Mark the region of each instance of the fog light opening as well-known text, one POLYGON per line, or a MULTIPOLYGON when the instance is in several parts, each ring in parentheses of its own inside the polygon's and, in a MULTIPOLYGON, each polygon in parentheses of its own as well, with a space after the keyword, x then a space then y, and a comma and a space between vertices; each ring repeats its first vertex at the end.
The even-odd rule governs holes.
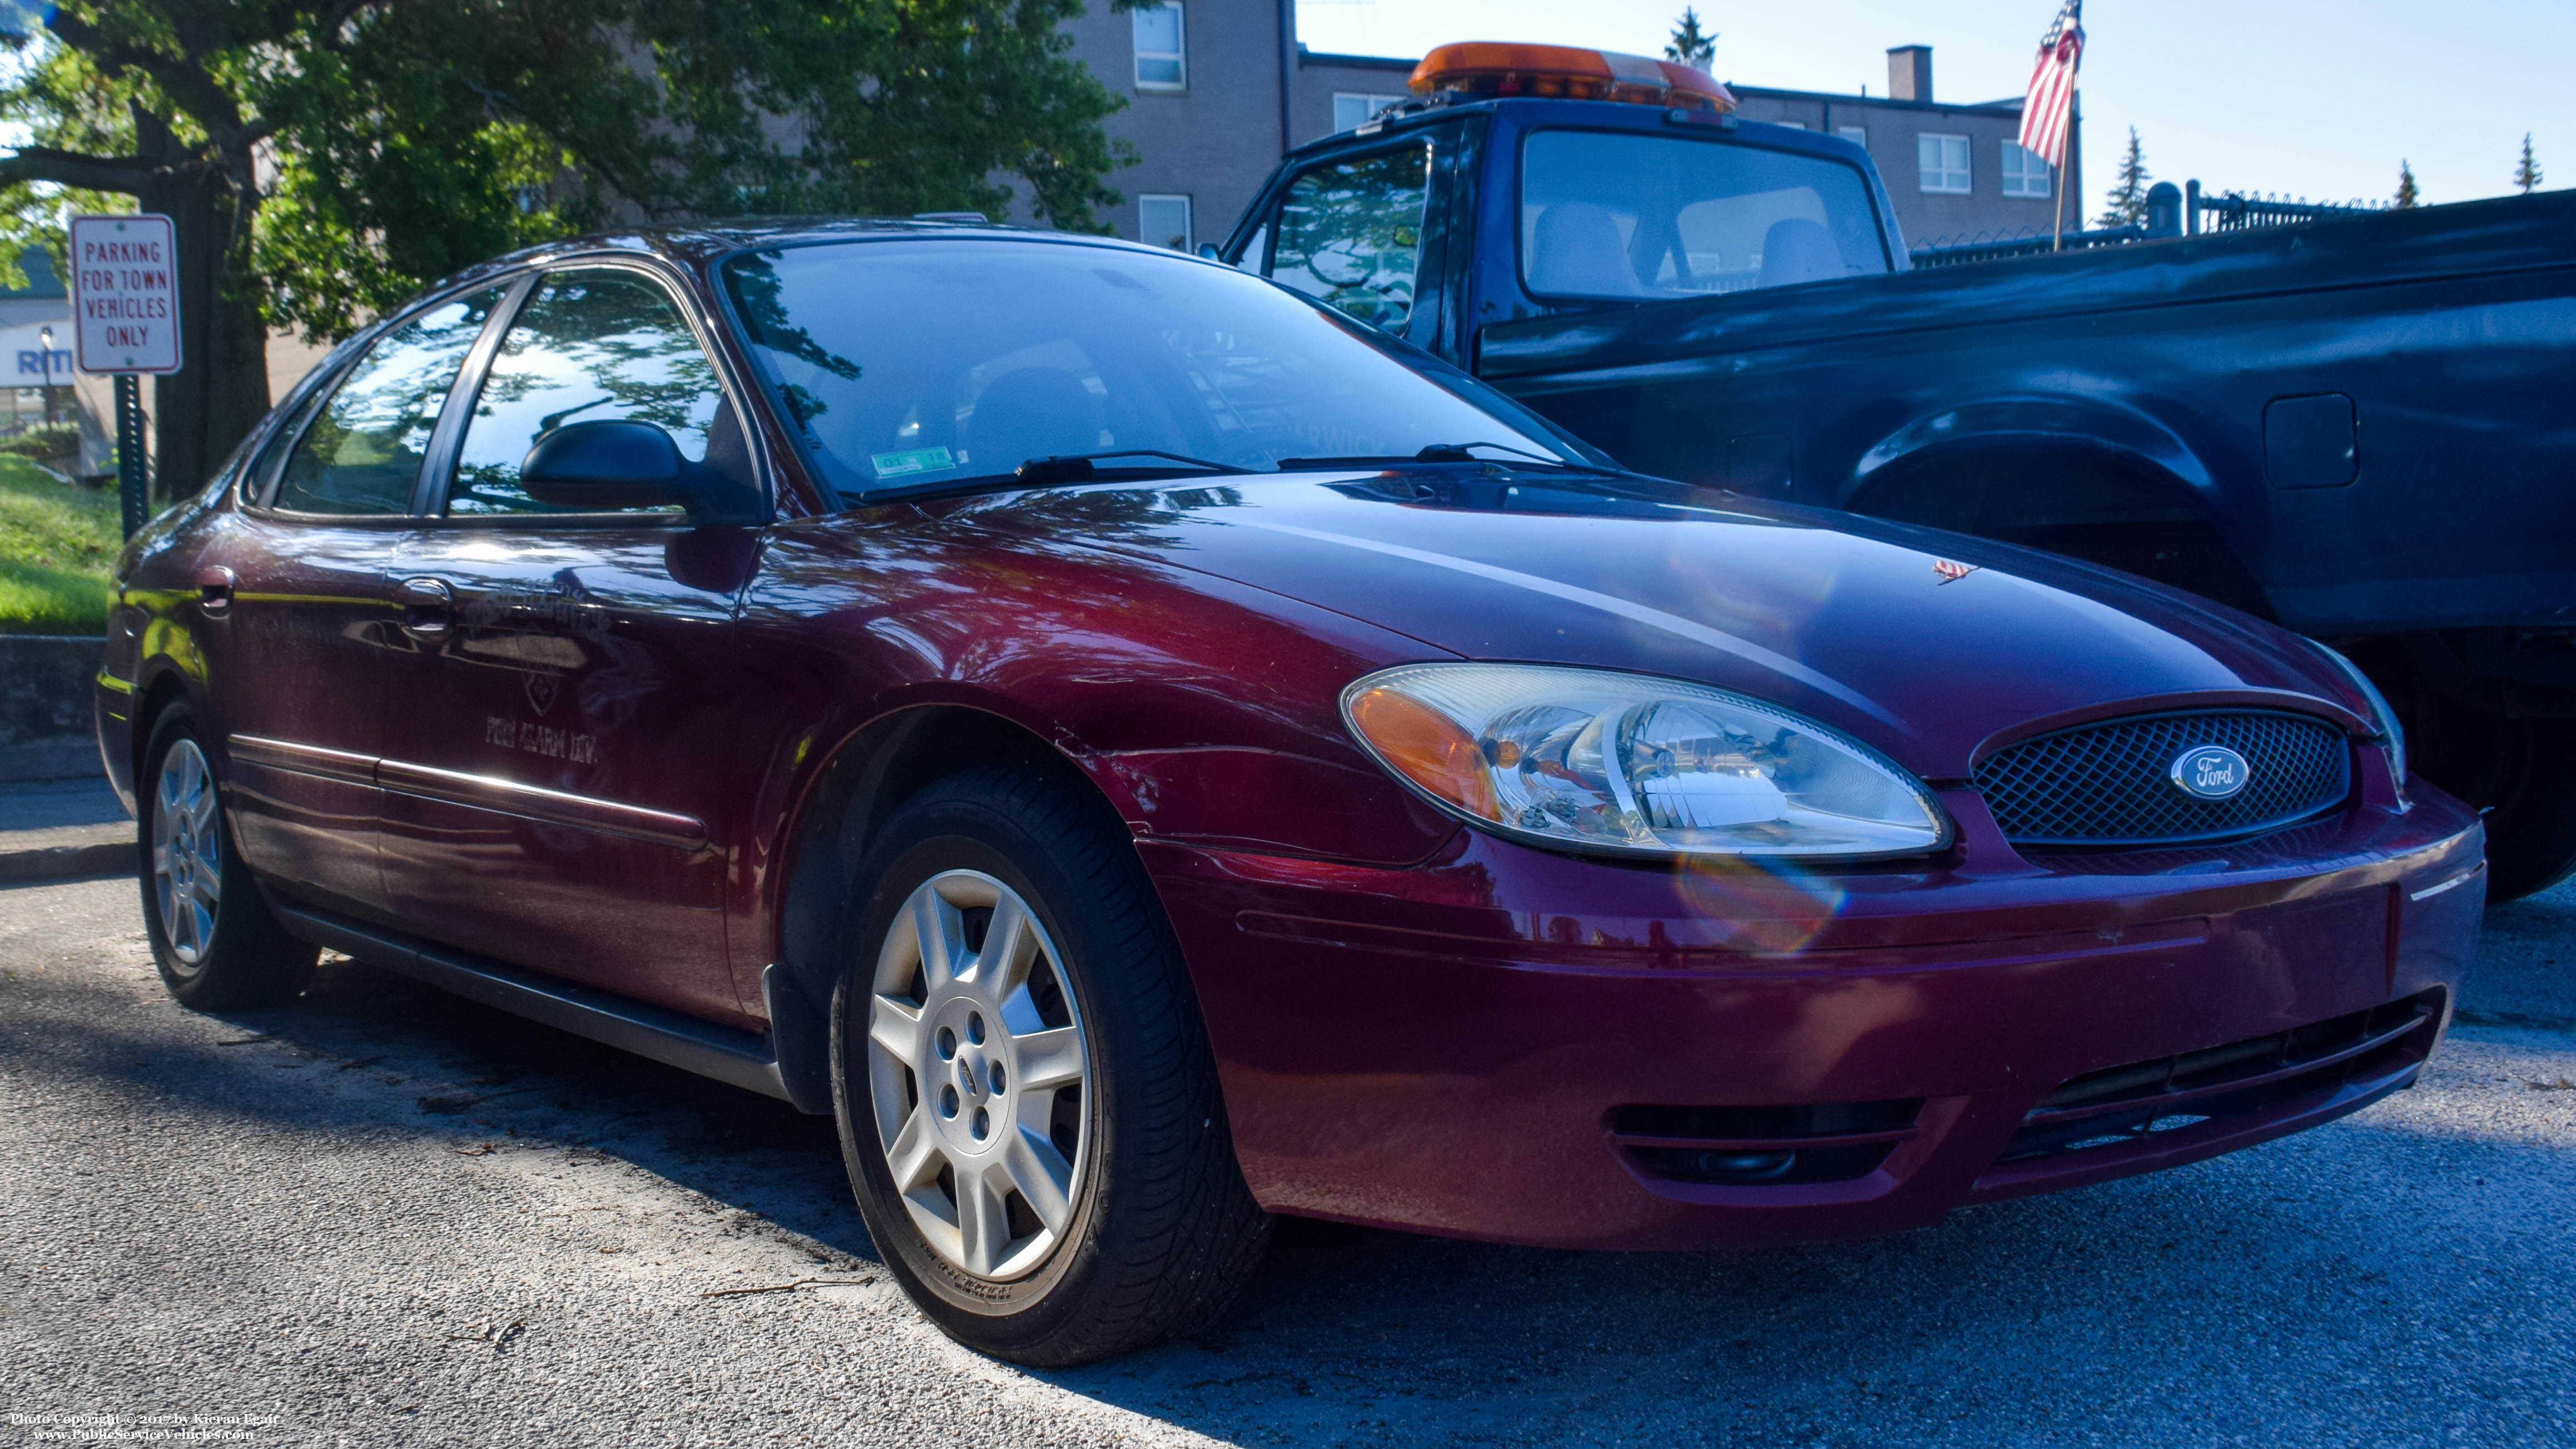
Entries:
POLYGON ((1787 1176, 1796 1166, 1798 1154, 1794 1151, 1700 1151, 1686 1155, 1687 1170, 1694 1176, 1713 1181, 1736 1183, 1768 1182, 1787 1176))

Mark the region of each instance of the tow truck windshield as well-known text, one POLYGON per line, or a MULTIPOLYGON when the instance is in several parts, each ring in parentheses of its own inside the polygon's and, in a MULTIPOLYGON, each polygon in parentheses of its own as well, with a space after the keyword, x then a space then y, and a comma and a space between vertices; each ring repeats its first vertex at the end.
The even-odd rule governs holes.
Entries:
POLYGON ((1523 281, 1534 296, 1566 298, 1636 300, 1706 295, 1887 272, 1891 265, 1861 171, 1833 159, 1746 143, 1603 131, 1540 130, 1524 143, 1520 222, 1523 281))

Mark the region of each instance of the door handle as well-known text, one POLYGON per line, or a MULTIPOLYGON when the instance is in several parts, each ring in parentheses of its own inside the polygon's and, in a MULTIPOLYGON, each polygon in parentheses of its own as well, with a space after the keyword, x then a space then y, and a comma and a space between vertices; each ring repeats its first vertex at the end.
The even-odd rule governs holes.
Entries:
POLYGON ((219 618, 227 615, 233 599, 237 576, 234 570, 220 565, 200 568, 195 576, 201 610, 209 618, 219 618))
POLYGON ((393 599, 402 611, 401 630, 415 640, 428 643, 441 642, 449 636, 452 627, 453 591, 444 580, 423 577, 403 580, 393 590, 393 599))

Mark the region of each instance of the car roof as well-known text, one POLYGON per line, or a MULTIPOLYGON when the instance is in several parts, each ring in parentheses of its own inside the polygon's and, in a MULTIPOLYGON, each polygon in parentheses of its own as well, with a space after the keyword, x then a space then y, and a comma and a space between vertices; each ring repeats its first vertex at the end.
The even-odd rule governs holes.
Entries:
POLYGON ((544 264, 558 259, 620 252, 658 256, 696 264, 743 250, 860 240, 970 240, 1082 245, 1200 261, 1167 248, 1104 236, 1006 224, 968 222, 949 219, 846 216, 741 217, 735 219, 603 231, 547 242, 487 261, 450 279, 450 283, 491 271, 544 264))

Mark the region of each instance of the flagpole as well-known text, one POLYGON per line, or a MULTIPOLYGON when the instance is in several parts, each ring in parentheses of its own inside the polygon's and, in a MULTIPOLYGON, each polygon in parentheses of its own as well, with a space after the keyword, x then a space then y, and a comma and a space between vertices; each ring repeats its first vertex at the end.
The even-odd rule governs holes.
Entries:
POLYGON ((2063 243, 2068 165, 2073 156, 2073 129, 2077 94, 2076 77, 2070 74, 2067 102, 2067 117, 2058 141, 2058 147, 2062 159, 2056 168, 2057 176, 2054 238, 2051 251, 2062 250, 2063 243))

